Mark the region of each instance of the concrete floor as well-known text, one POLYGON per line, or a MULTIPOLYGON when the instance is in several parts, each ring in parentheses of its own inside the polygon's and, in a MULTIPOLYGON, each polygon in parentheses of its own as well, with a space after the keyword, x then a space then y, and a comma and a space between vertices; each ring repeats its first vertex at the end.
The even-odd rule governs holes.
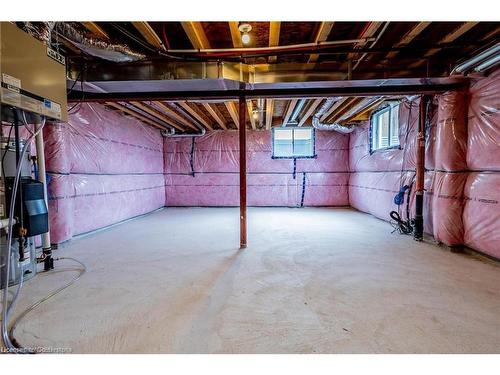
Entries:
MULTIPOLYGON (((76 353, 455 353, 500 353, 500 267, 465 255, 454 254, 432 244, 414 242, 411 237, 392 234, 389 224, 362 213, 348 209, 308 208, 249 208, 249 245, 246 250, 238 251, 238 208, 169 208, 71 242, 56 252, 58 256, 73 256, 87 264, 88 272, 77 283, 29 315, 17 330, 17 337, 22 344, 71 348, 76 353)), ((28 282, 16 311, 72 278, 74 273, 66 271, 40 275, 33 281, 28 282)), ((68 260, 58 263, 58 270, 73 268, 68 260)))

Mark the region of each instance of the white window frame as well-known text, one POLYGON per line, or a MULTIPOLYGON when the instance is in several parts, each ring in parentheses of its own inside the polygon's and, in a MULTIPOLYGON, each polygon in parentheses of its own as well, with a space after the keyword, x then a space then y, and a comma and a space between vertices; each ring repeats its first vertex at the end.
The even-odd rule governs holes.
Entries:
POLYGON ((388 101, 378 109, 371 114, 370 119, 370 153, 382 150, 393 149, 400 149, 399 130, 399 117, 400 101, 388 101), (382 134, 382 127, 384 127, 387 126, 387 141, 384 142, 382 134), (384 123, 382 121, 387 113, 388 122, 384 123), (393 134, 396 129, 397 135, 393 134))
POLYGON ((272 128, 272 159, 310 159, 316 157, 315 146, 315 128, 295 127, 283 127, 279 128, 272 128), (285 156, 275 156, 275 133, 281 131, 285 130, 292 130, 292 154, 285 156), (294 138, 295 130, 308 130, 311 132, 312 150, 312 154, 308 155, 301 155, 297 154, 293 151, 295 146, 295 140, 294 138))

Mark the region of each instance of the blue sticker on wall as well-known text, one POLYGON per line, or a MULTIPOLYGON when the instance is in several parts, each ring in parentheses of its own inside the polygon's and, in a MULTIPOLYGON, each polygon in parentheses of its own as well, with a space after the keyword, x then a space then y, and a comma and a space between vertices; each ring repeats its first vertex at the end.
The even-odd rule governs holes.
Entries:
POLYGON ((51 108, 52 105, 50 104, 52 104, 50 100, 46 99, 44 99, 44 106, 47 108, 51 108))

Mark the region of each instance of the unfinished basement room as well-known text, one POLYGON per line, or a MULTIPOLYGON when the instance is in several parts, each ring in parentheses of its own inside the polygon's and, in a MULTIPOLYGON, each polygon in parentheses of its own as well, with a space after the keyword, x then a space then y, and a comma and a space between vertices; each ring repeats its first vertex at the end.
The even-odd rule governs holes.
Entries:
MULTIPOLYGON (((131 354, 136 353, 191 354, 338 354, 416 353, 499 354, 500 344, 500 23, 487 21, 82 21, 18 21, 11 19, 0 22, 1 120, 1 319, 3 353, 131 354)), ((318 14, 317 19, 334 17, 332 13, 318 14)))

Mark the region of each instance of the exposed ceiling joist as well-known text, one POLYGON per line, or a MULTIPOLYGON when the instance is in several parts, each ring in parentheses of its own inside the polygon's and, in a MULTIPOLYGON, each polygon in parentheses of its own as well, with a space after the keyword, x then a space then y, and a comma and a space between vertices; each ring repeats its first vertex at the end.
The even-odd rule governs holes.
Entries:
MULTIPOLYGON (((321 23, 316 34, 314 41, 314 43, 317 43, 327 41, 327 39, 334 25, 334 22, 321 22, 321 23)), ((308 61, 310 63, 316 62, 319 58, 319 54, 311 54, 308 61)))
POLYGON ((298 124, 298 126, 302 126, 306 121, 313 113, 315 110, 323 100, 323 98, 319 98, 312 101, 312 102, 305 113, 301 118, 298 124))
POLYGON ((195 49, 207 49, 211 48, 209 41, 206 35, 202 26, 201 22, 196 22, 191 21, 187 22, 181 22, 183 28, 192 44, 195 49))
POLYGON ((107 40, 109 37, 107 33, 99 26, 94 22, 82 22, 83 26, 89 30, 89 31, 103 39, 107 40))
POLYGON ((159 101, 153 101, 153 103, 163 111, 170 117, 174 119, 178 122, 194 130, 198 130, 196 127, 187 120, 172 109, 163 103, 159 101))
POLYGON ((185 129, 174 122, 159 112, 150 107, 143 103, 135 101, 132 101, 131 104, 145 112, 162 121, 172 126, 181 131, 184 131, 185 129))
MULTIPOLYGON (((431 22, 420 22, 415 26, 406 34, 403 37, 395 46, 396 47, 400 47, 405 46, 412 42, 421 32, 431 24, 431 22)), ((400 51, 391 51, 386 55, 386 59, 390 59, 395 57, 398 53, 400 51)))
POLYGON ((342 119, 345 123, 360 121, 367 120, 371 111, 381 104, 384 100, 385 99, 381 98, 365 107, 360 110, 356 111, 350 115, 342 119))
POLYGON ((480 22, 464 22, 463 24, 453 31, 444 37, 439 43, 448 43, 452 42, 457 39, 465 33, 471 29, 479 23, 480 22))
POLYGON ((167 128, 138 113, 120 104, 113 102, 106 102, 105 104, 121 111, 132 116, 141 121, 156 128, 164 130, 167 128))
POLYGON ((243 46, 241 39, 241 35, 239 29, 239 22, 235 21, 232 21, 228 22, 231 34, 232 42, 233 43, 233 47, 238 48, 242 48, 243 46))
POLYGON ((249 117, 250 122, 253 130, 256 130, 256 124, 253 111, 253 105, 251 100, 248 100, 247 102, 247 106, 249 117))
POLYGON ((234 123, 239 130, 240 123, 239 125, 239 119, 238 110, 236 107, 236 106, 235 102, 229 101, 224 102, 224 103, 234 123))
POLYGON ((348 98, 343 104, 339 106, 335 112, 329 117, 327 122, 330 123, 336 122, 344 114, 356 105, 362 100, 365 98, 361 98, 357 97, 358 98, 348 98))
POLYGON ((498 27, 489 32, 481 38, 481 42, 482 41, 488 40, 488 39, 493 37, 500 33, 500 27, 498 27))
POLYGON ((289 101, 287 109, 282 121, 283 125, 286 125, 288 122, 299 99, 293 99, 289 101))
MULTIPOLYGON (((279 45, 281 22, 277 21, 271 21, 269 25, 269 47, 275 47, 279 45)), ((277 56, 270 56, 268 59, 269 62, 272 63, 276 62, 277 58, 277 56)))
POLYGON ((217 111, 215 107, 212 107, 212 105, 208 103, 202 103, 203 106, 208 112, 212 117, 219 125, 222 129, 227 130, 227 125, 226 127, 225 121, 222 115, 217 111))
POLYGON ((324 121, 341 106, 348 98, 349 97, 343 97, 345 98, 341 98, 336 102, 321 116, 320 121, 324 121))
MULTIPOLYGON (((359 36, 359 38, 370 38, 374 37, 376 33, 379 28, 383 23, 384 22, 369 22, 368 24, 359 36)), ((357 42, 354 46, 354 48, 361 48, 365 46, 368 42, 366 41, 362 41, 364 42, 357 42)), ((352 60, 356 57, 356 53, 349 53, 348 56, 348 60, 352 60)))
POLYGON ((274 99, 266 99, 266 130, 267 130, 271 129, 273 117, 274 109, 274 99))
POLYGON ((181 106, 181 107, 204 126, 209 130, 213 130, 213 127, 202 117, 185 101, 181 101, 176 103, 181 106))
MULTIPOLYGON (((451 43, 470 30, 480 22, 464 22, 457 28, 448 34, 437 43, 442 44, 451 43)), ((424 56, 425 58, 429 58, 437 53, 442 49, 439 48, 432 48, 426 52, 424 56)), ((425 63, 427 60, 423 59, 413 63, 408 66, 408 68, 414 68, 419 66, 425 63)))
POLYGON ((147 42, 158 49, 165 50, 166 50, 164 43, 152 28, 149 24, 148 22, 132 22, 133 26, 137 29, 147 42))

